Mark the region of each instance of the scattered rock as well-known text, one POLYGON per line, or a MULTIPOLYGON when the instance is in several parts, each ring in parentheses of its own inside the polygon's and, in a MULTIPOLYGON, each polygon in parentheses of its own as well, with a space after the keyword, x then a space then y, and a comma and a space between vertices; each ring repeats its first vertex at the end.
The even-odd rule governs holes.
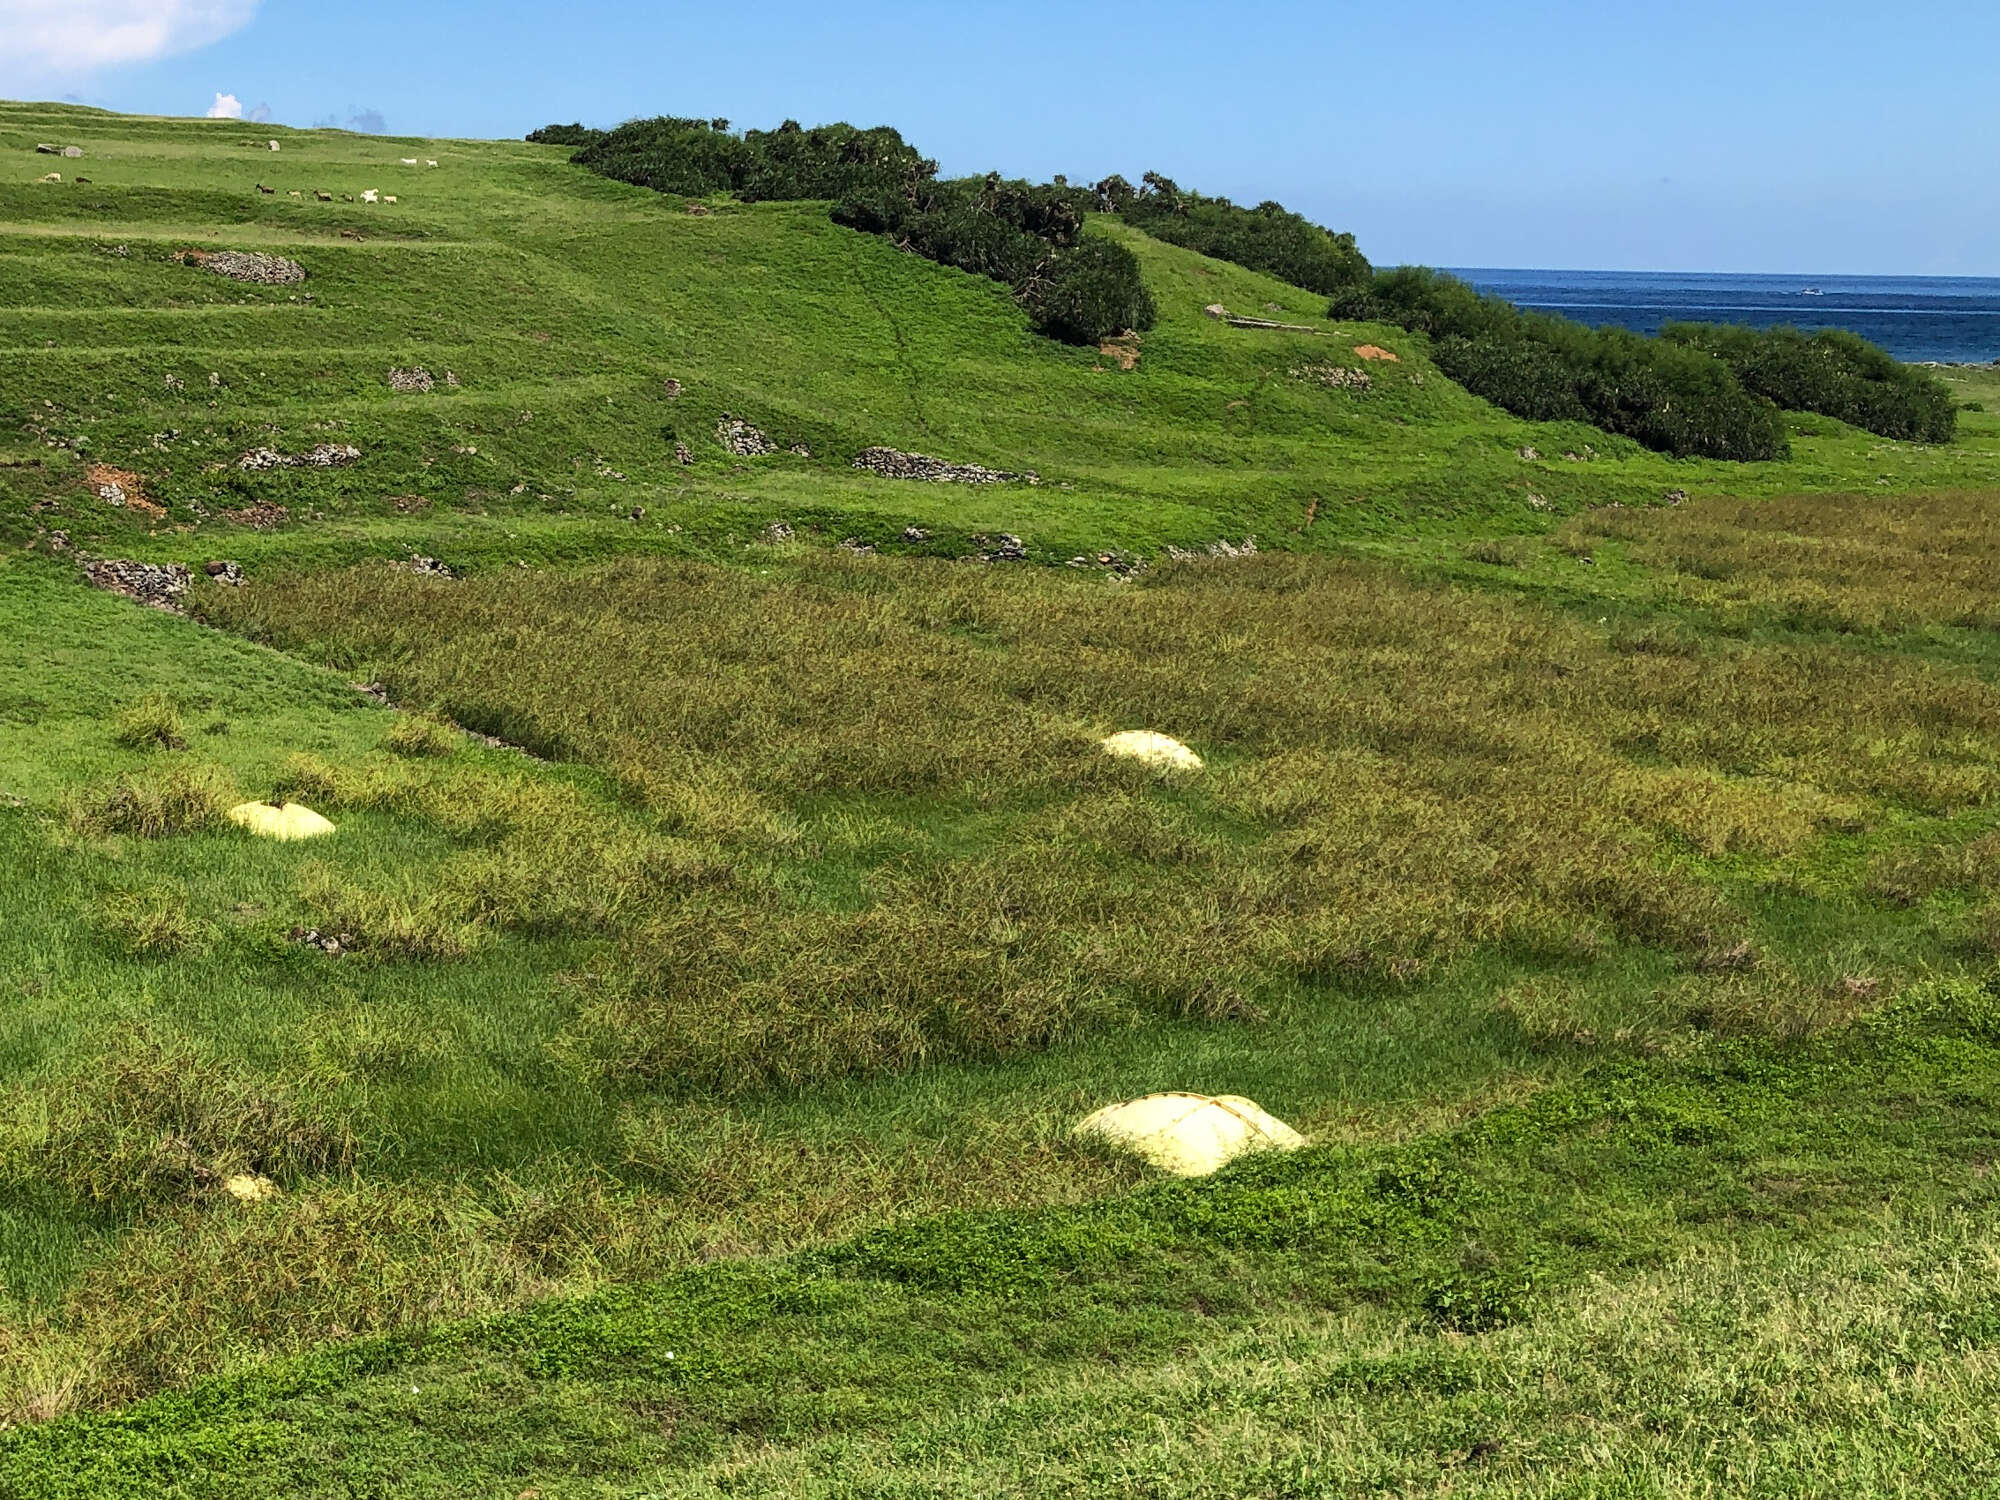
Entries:
POLYGON ((391 703, 387 687, 379 682, 350 684, 357 692, 372 699, 379 704, 387 706, 391 703))
POLYGON ((773 521, 764 530, 763 535, 766 540, 775 543, 787 541, 793 538, 794 532, 790 525, 781 521, 773 521))
POLYGON ((247 579, 241 564, 228 560, 211 560, 204 565, 204 573, 217 583, 224 586, 239 587, 245 585, 247 579))
POLYGON ((430 373, 422 367, 391 368, 387 373, 387 380, 392 390, 398 393, 428 393, 434 388, 434 380, 430 373))
POLYGON ((303 266, 287 258, 263 253, 230 251, 217 252, 189 249, 174 252, 172 258, 185 263, 199 266, 213 273, 239 282, 273 285, 292 285, 303 281, 307 274, 303 266))
POLYGON ((314 948, 333 957, 351 951, 356 947, 356 941, 351 933, 323 933, 319 929, 294 926, 288 935, 289 941, 295 944, 314 948))
POLYGON ((62 148, 61 155, 67 159, 81 159, 84 155, 82 148, 72 145, 62 148))
POLYGON ((1531 509, 1538 511, 1545 512, 1553 510, 1554 506, 1547 498, 1538 493, 1530 491, 1527 496, 1527 502, 1531 509))
POLYGON ((663 381, 662 391, 667 400, 678 400, 683 393, 684 389, 682 382, 675 378, 668 378, 663 381))
POLYGON ((342 467, 361 459, 361 450, 353 445, 320 443, 304 454, 286 455, 269 448, 260 447, 245 453, 238 461, 239 469, 252 472, 295 467, 321 468, 342 467))
POLYGON ((802 443, 794 443, 788 450, 792 455, 810 459, 812 455, 809 445, 802 443))
POLYGON ((420 575, 448 580, 456 579, 459 575, 449 565, 438 559, 413 552, 408 560, 398 561, 392 565, 420 575))
POLYGON ((985 562, 1002 562, 1023 561, 1026 557, 1026 546, 1022 539, 1012 534, 1001 533, 991 538, 983 535, 973 537, 974 543, 982 548, 980 559, 985 562))
POLYGON ((674 445, 674 455, 677 463, 683 466, 692 466, 695 462, 695 457, 693 453, 685 443, 676 441, 674 445))
POLYGON ((190 585, 190 569, 183 563, 158 564, 116 559, 92 559, 83 563, 87 578, 93 586, 118 594, 154 608, 178 612, 190 585))
POLYGON ((445 373, 444 383, 448 389, 461 389, 461 382, 454 372, 448 369, 445 373))
POLYGON ((907 525, 902 532, 902 539, 908 543, 917 543, 929 540, 931 536, 930 531, 915 525, 907 525))
POLYGON ((1537 461, 1541 458, 1538 450, 1531 446, 1523 446, 1517 450, 1517 457, 1524 462, 1532 462, 1537 461))
POLYGON ((838 545, 840 549, 859 555, 873 555, 876 550, 874 546, 857 537, 850 536, 842 540, 838 545))
POLYGON ((954 464, 919 454, 903 452, 885 447, 871 447, 858 454, 851 463, 853 467, 885 478, 926 482, 978 485, 1026 481, 1032 483, 1040 482, 1032 470, 1019 473, 996 470, 973 464, 954 464))
POLYGON ((1229 315, 1227 308, 1220 303, 1207 305, 1204 309, 1204 314, 1212 319, 1221 320, 1227 319, 1229 315))
POLYGON ((1679 505, 1688 501, 1689 495, 1685 490, 1677 489, 1666 492, 1663 498, 1667 505, 1679 505))
POLYGON ((742 457, 762 456, 775 451, 775 446, 763 432, 748 422, 725 414, 716 427, 716 438, 731 452, 742 457))

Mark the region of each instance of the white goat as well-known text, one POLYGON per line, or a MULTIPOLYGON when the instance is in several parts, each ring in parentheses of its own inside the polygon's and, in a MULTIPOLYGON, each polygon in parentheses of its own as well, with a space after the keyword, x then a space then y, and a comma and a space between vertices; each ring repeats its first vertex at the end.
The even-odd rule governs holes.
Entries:
POLYGON ((361 201, 370 204, 375 204, 378 200, 378 190, 370 189, 363 192, 361 196, 361 201))

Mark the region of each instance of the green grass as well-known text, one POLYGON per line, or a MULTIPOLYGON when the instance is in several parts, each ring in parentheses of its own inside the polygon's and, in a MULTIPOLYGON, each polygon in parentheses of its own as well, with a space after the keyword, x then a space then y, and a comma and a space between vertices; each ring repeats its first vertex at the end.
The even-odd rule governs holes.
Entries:
MULTIPOLYGON (((1990 1457, 1991 996, 1977 987, 2000 944, 2000 682, 1987 584, 2000 535, 2000 419, 1971 411, 1951 448, 1901 446, 1801 416, 1786 465, 1674 463, 1586 429, 1516 424, 1444 380, 1398 329, 1252 334, 1201 316, 1206 303, 1317 322, 1316 297, 1101 223, 1138 252, 1163 313, 1136 364, 1035 338, 1003 290, 833 227, 813 205, 687 205, 592 178, 544 147, 286 132, 275 157, 236 126, 0 104, 0 162, 75 138, 90 184, 0 186, 0 870, 0 1421, 0 1494, 1119 1494, 1967 1492, 1990 1457), (1107 1100, 1184 1087, 1248 1094, 1313 1137, 1313 1151, 1176 1188, 1068 1133, 1107 1100), (87 589, 73 551, 245 566, 247 587, 195 582, 187 620, 87 589), (875 442, 1042 476, 974 490, 864 478, 847 459, 875 442), (1104 762, 1096 737, 1140 725, 1183 735, 1209 760, 1201 777, 1163 782, 1104 762), (339 831, 305 846, 260 843, 219 816, 234 800, 281 795, 326 811, 339 831), (303 287, 239 287, 170 258, 187 247, 275 250, 308 264, 303 287), (240 453, 356 444, 352 467, 243 472, 240 453), (812 452, 736 460, 712 436, 724 411, 812 452), (1398 351, 1360 391, 1291 372, 1357 366, 1363 341, 1398 351), (150 509, 107 505, 86 475, 99 462, 136 476, 150 509), (1005 530, 1050 568, 978 564, 1005 530), (1168 563, 1251 535, 1272 556, 1168 563), (385 566, 416 551, 465 575, 447 583, 385 566), (436 375, 429 395, 392 393, 390 367, 436 375), (276 1196, 242 1203, 220 1184, 268 1178, 276 1196)), ((1990 405, 2000 376, 1949 376, 1990 405)))

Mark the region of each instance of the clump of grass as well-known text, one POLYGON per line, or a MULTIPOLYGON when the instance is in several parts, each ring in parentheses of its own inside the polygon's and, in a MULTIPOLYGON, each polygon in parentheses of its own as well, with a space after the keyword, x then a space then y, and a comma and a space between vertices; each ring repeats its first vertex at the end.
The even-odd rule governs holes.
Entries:
POLYGON ((0 1144, 0 1170, 17 1182, 51 1183, 89 1202, 130 1206, 158 1205, 207 1195, 235 1174, 254 1173, 285 1183, 352 1165, 357 1142, 345 1117, 332 1105, 325 1090, 304 1082, 269 1084, 239 1066, 141 1026, 111 1042, 102 1054, 50 1081, 17 1090, 7 1104, 0 1144))
POLYGON ((459 747, 462 737, 454 727, 429 716, 414 714, 399 714, 380 740, 383 748, 399 755, 415 758, 444 758, 453 755, 459 747))
POLYGON ((123 890, 110 893, 99 901, 99 917, 110 940, 128 956, 143 958, 169 957, 204 949, 212 933, 209 925, 190 910, 187 892, 180 887, 157 886, 139 890, 123 890))
POLYGON ((152 692, 120 711, 114 723, 114 737, 117 743, 128 748, 147 749, 185 750, 188 743, 184 721, 178 704, 166 693, 152 692))
POLYGON ((123 774, 109 783, 76 791, 66 801, 65 812, 70 826, 78 832, 93 835, 127 834, 150 839, 204 831, 223 824, 228 810, 240 800, 234 782, 222 767, 200 763, 152 768, 123 774))
POLYGON ((421 888, 413 881, 398 888, 359 885, 342 877, 329 867, 314 861, 302 866, 299 875, 300 894, 317 928, 341 933, 358 955, 385 962, 447 963, 464 959, 483 943, 485 936, 476 923, 465 918, 449 899, 433 888, 421 888))

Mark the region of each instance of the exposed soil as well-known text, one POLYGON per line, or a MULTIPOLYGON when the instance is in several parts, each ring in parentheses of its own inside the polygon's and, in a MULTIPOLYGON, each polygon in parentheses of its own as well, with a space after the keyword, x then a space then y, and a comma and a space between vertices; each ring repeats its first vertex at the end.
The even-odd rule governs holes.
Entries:
POLYGON ((1355 347, 1355 354, 1365 360, 1400 363, 1400 356, 1381 347, 1370 344, 1355 347))

